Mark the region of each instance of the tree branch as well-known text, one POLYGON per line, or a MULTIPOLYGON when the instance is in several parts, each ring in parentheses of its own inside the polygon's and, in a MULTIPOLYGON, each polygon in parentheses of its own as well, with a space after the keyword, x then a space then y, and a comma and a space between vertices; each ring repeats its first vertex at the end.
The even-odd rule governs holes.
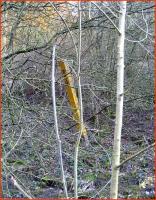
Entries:
POLYGON ((145 151, 150 149, 156 144, 154 143, 141 150, 135 154, 129 157, 125 160, 120 163, 121 164, 116 167, 117 168, 119 168, 123 165, 130 160, 131 160, 145 151))

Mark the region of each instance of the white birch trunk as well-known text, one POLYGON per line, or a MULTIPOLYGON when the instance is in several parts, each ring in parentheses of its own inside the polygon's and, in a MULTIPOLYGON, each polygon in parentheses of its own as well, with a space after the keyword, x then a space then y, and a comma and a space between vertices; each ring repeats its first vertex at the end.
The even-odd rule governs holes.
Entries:
POLYGON ((118 44, 117 49, 118 47, 117 58, 117 91, 116 110, 116 118, 115 123, 114 140, 113 150, 112 163, 112 174, 111 181, 110 198, 113 199, 117 199, 118 195, 118 190, 119 172, 119 168, 116 167, 120 164, 120 155, 121 135, 122 128, 123 108, 123 103, 124 83, 124 50, 125 30, 125 25, 126 5, 126 1, 122 1, 124 2, 120 2, 120 8, 119 25, 119 29, 120 33, 118 39, 118 44))
POLYGON ((58 147, 60 163, 62 179, 65 195, 66 198, 68 198, 68 194, 67 189, 66 179, 64 171, 63 159, 62 154, 62 146, 60 137, 59 132, 57 116, 56 103, 55 86, 55 44, 53 48, 52 63, 52 67, 51 80, 52 94, 53 108, 54 118, 55 126, 56 138, 58 143, 58 147))
POLYGON ((80 18, 82 17, 81 14, 81 3, 79 0, 78 5, 79 21, 79 39, 78 56, 78 91, 79 95, 80 109, 80 132, 78 136, 75 148, 74 165, 74 196, 77 200, 78 196, 78 159, 79 149, 81 137, 83 133, 83 108, 82 99, 81 82, 81 78, 80 74, 81 70, 81 36, 82 32, 80 31, 82 31, 81 22, 82 19, 80 18))

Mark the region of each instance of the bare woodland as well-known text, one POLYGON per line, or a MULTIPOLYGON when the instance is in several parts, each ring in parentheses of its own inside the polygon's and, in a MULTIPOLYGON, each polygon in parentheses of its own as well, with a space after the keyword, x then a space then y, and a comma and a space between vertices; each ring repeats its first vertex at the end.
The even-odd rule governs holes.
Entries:
POLYGON ((154 2, 129 2, 124 1, 112 2, 76 2, 72 1, 64 2, 24 2, 1 2, 2 18, 2 149, 3 153, 2 164, 2 197, 16 198, 20 197, 25 198, 107 198, 113 199, 122 198, 154 198, 154 97, 154 2))

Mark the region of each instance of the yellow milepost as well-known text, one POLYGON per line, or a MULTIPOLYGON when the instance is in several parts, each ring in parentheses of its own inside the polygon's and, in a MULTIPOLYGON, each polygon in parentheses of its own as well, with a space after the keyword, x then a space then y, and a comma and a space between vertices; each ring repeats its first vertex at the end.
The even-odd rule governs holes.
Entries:
MULTIPOLYGON (((73 78, 68 66, 64 63, 64 61, 60 60, 62 61, 58 61, 58 64, 61 71, 63 75, 65 84, 65 87, 68 99, 70 105, 73 113, 73 119, 78 123, 77 127, 79 131, 80 129, 80 109, 78 99, 76 92, 76 89, 74 87, 74 83, 73 78)), ((84 137, 87 135, 87 131, 85 126, 83 124, 83 129, 82 133, 84 137)))

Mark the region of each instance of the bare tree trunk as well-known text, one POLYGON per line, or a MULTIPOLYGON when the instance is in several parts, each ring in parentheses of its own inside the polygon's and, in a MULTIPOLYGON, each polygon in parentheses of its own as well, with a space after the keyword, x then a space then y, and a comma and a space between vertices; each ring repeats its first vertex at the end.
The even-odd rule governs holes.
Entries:
POLYGON ((79 20, 79 40, 78 57, 78 91, 79 95, 80 111, 80 132, 78 136, 75 148, 74 165, 74 197, 77 198, 78 198, 78 173, 77 175, 78 169, 78 156, 80 143, 81 137, 83 133, 83 106, 82 99, 81 82, 81 78, 80 74, 81 70, 81 36, 82 32, 81 34, 82 29, 81 24, 81 2, 78 2, 78 6, 79 20))
POLYGON ((114 141, 113 149, 112 164, 112 174, 111 181, 110 198, 113 199, 117 199, 118 195, 118 188, 119 172, 119 168, 117 167, 120 163, 120 155, 121 135, 122 126, 123 110, 123 95, 124 89, 123 91, 124 85, 124 50, 125 30, 125 25, 126 5, 126 1, 122 1, 124 2, 120 2, 120 8, 119 25, 119 29, 120 33, 118 39, 118 43, 117 66, 117 91, 116 110, 116 117, 115 124, 114 141))
POLYGON ((68 198, 67 186, 66 181, 65 175, 64 172, 63 160, 62 155, 62 149, 61 140, 59 135, 58 124, 57 116, 56 105, 55 87, 55 45, 53 48, 52 66, 52 73, 51 77, 52 81, 52 94, 53 108, 54 116, 55 128, 56 136, 58 144, 59 154, 60 164, 62 177, 63 187, 64 185, 64 190, 66 198, 68 198))

